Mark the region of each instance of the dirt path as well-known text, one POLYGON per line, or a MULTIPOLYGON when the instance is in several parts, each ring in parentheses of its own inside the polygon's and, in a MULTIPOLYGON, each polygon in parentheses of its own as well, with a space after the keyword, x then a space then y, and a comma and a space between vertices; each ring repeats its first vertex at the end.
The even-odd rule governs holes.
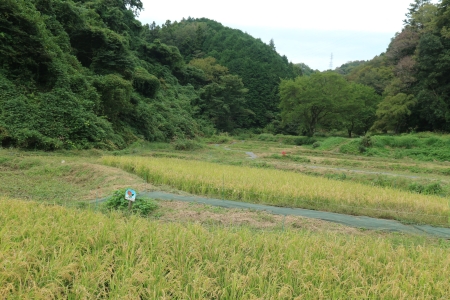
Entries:
MULTIPOLYGON (((450 228, 435 227, 427 225, 406 225, 394 220, 379 219, 362 216, 355 216, 296 208, 289 208, 255 204, 236 201, 224 200, 203 197, 192 195, 188 196, 158 191, 140 193, 139 195, 161 200, 190 202, 228 208, 254 210, 255 211, 262 211, 277 215, 290 216, 298 216, 332 222, 352 227, 381 231, 428 235, 441 238, 450 239, 450 228)), ((103 199, 98 201, 100 203, 107 199, 103 199)))

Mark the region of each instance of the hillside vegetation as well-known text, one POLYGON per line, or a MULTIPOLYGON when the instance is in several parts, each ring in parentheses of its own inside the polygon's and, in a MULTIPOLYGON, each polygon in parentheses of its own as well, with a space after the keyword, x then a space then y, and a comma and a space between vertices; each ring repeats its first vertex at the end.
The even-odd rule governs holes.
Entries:
MULTIPOLYGON (((386 51, 378 56, 364 63, 354 61, 352 68, 346 68, 345 74, 348 80, 367 85, 373 87, 378 94, 384 96, 376 112, 377 119, 374 125, 373 130, 400 132, 417 131, 441 131, 446 132, 450 131, 449 113, 450 109, 449 86, 449 52, 450 44, 448 27, 450 23, 449 12, 449 0, 443 0, 438 2, 427 0, 413 0, 410 6, 402 30, 393 37, 386 51)), ((341 73, 341 68, 336 70, 341 73)))
MULTIPOLYGON (((3 147, 15 146, 23 148, 40 149, 104 148, 109 149, 122 148, 139 139, 151 141, 168 141, 210 134, 216 130, 228 130, 265 124, 271 116, 261 117, 264 112, 277 109, 276 91, 279 77, 292 77, 292 66, 267 45, 237 30, 226 29, 221 24, 206 20, 201 21, 212 27, 205 31, 205 37, 216 38, 219 31, 233 37, 231 43, 243 40, 247 46, 241 56, 255 68, 252 74, 245 75, 232 66, 225 67, 220 64, 229 64, 234 58, 224 59, 214 58, 213 43, 207 53, 196 56, 197 62, 189 63, 194 56, 186 54, 186 49, 174 47, 162 32, 160 38, 156 38, 153 30, 136 20, 136 16, 143 7, 141 1, 101 0, 90 1, 34 0, 5 0, 0 3, 0 142, 3 147), (271 76, 270 80, 264 77, 257 82, 268 82, 268 87, 261 91, 258 83, 253 84, 247 80, 257 72, 271 76), (267 94, 271 100, 257 98, 254 93, 267 94), (255 61, 254 57, 260 57, 261 61, 255 61)), ((242 54, 232 50, 233 57, 242 54)), ((220 52, 226 52, 223 45, 220 52)))
POLYGON ((0 142, 2 147, 52 150, 59 149, 122 149, 138 140, 155 142, 184 141, 220 132, 237 133, 245 132, 312 136, 325 133, 353 136, 377 132, 396 133, 430 131, 449 132, 448 66, 448 0, 435 4, 428 1, 416 0, 411 4, 402 31, 393 38, 386 52, 369 61, 351 61, 332 71, 322 72, 314 71, 303 63, 293 63, 278 54, 273 39, 268 45, 239 30, 226 27, 214 20, 189 18, 157 25, 153 23, 142 25, 136 18, 144 7, 140 0, 5 0, 0 3, 0 142))

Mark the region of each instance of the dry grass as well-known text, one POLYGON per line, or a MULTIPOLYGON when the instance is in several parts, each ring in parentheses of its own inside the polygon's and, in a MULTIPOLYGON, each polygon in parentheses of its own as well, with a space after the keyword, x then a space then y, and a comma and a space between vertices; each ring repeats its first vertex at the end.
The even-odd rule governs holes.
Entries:
POLYGON ((158 220, 162 222, 175 222, 180 223, 193 222, 206 225, 213 225, 230 227, 235 226, 245 226, 251 228, 269 230, 299 229, 325 233, 336 232, 354 235, 358 235, 367 233, 367 231, 362 231, 356 228, 346 226, 325 221, 305 218, 296 216, 284 216, 271 214, 266 212, 237 209, 228 209, 196 203, 189 203, 178 201, 158 201, 159 208, 158 211, 159 216, 158 220))

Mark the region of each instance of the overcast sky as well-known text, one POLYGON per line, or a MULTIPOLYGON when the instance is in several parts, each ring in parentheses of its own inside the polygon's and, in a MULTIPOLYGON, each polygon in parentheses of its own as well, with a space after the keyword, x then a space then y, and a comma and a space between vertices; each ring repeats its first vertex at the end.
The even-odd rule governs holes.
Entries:
POLYGON ((403 20, 412 0, 380 0, 376 1, 360 0, 323 0, 319 1, 305 0, 290 1, 284 0, 266 2, 262 1, 247 1, 243 0, 213 1, 200 0, 182 1, 178 0, 162 1, 142 0, 144 8, 139 17, 140 21, 144 24, 154 22, 158 25, 163 24, 166 20, 179 21, 184 17, 202 18, 203 17, 217 21, 228 27, 239 29, 266 43, 273 39, 278 53, 287 56, 288 60, 294 63, 302 62, 314 69, 324 70, 329 69, 332 53, 333 57, 332 63, 333 69, 349 61, 358 60, 368 60, 385 51, 392 37, 402 29, 403 20))

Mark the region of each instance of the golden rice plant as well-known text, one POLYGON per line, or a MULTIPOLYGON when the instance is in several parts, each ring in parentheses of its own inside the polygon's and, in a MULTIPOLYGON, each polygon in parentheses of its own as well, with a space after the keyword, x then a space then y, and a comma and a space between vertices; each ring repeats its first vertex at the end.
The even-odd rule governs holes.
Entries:
POLYGON ((127 217, 117 213, 103 214, 87 210, 79 210, 15 200, 0 199, 0 299, 94 299, 98 298, 119 299, 407 299, 450 299, 450 261, 448 241, 438 242, 421 238, 392 235, 381 236, 361 235, 352 236, 336 233, 317 233, 304 230, 263 231, 244 228, 204 227, 198 224, 163 223, 133 216, 127 217))
POLYGON ((135 173, 151 182, 158 184, 166 184, 191 193, 225 198, 232 200, 238 200, 280 206, 297 207, 376 217, 391 218, 403 221, 449 226, 449 202, 444 198, 437 196, 423 195, 387 188, 364 185, 352 182, 340 181, 324 178, 319 178, 296 173, 279 170, 223 165, 205 162, 166 158, 120 157, 109 156, 103 158, 103 163, 135 173))

